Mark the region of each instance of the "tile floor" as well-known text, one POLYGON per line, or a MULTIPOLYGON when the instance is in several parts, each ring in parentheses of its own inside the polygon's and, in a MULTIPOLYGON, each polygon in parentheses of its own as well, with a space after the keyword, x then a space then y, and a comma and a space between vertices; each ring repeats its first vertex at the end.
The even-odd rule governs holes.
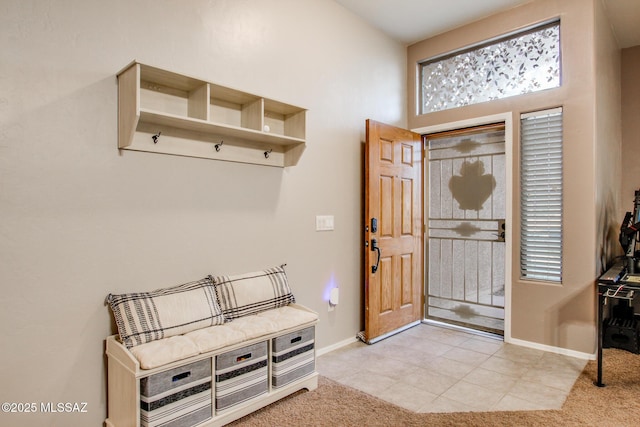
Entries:
POLYGON ((415 412, 446 412, 557 409, 561 407, 574 383, 586 364, 584 360, 505 343, 501 340, 452 329, 425 324, 421 324, 372 345, 357 342, 325 354, 317 358, 317 369, 320 374, 345 385, 358 389, 415 412))

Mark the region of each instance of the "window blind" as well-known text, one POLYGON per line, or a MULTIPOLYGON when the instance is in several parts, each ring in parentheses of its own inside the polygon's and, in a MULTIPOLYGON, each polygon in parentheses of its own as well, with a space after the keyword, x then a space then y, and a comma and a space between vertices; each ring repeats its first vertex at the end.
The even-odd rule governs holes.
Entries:
POLYGON ((521 115, 521 234, 520 258, 522 278, 558 282, 562 281, 562 201, 563 197, 562 162, 562 109, 558 108, 521 115))

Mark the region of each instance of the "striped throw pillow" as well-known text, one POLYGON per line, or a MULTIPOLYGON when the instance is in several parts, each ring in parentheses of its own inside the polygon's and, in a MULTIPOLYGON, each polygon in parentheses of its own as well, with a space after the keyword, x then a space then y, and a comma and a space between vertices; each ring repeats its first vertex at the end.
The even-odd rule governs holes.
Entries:
POLYGON ((286 306, 296 301, 292 293, 283 266, 280 266, 260 271, 230 276, 218 276, 213 279, 219 304, 226 319, 229 320, 275 308, 286 306))
POLYGON ((116 322, 120 339, 128 348, 156 340, 186 333, 198 329, 210 326, 223 324, 225 319, 217 302, 212 277, 207 278, 173 287, 160 289, 150 292, 131 293, 115 295, 110 293, 107 297, 107 301, 111 308, 116 322))

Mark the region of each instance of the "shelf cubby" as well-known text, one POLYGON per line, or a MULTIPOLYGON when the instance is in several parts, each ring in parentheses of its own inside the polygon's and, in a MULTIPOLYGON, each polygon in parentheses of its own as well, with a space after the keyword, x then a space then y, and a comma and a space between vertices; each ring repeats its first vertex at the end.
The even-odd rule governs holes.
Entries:
POLYGON ((205 81, 142 64, 135 61, 118 74, 118 118, 119 122, 118 145, 120 149, 141 151, 283 167, 295 165, 304 149, 306 113, 305 109, 205 81))

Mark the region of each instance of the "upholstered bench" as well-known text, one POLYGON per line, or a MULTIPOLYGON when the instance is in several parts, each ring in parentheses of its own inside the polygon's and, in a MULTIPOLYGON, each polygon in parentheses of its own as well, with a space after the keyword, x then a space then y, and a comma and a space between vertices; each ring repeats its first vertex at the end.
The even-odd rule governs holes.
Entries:
POLYGON ((119 333, 106 339, 106 351, 108 362, 108 411, 107 426, 212 426, 223 425, 252 412, 300 389, 316 389, 318 375, 315 370, 315 325, 318 320, 317 314, 295 302, 284 270, 282 266, 266 270, 234 276, 207 277, 201 280, 151 292, 109 295, 107 301, 113 313, 119 333))

